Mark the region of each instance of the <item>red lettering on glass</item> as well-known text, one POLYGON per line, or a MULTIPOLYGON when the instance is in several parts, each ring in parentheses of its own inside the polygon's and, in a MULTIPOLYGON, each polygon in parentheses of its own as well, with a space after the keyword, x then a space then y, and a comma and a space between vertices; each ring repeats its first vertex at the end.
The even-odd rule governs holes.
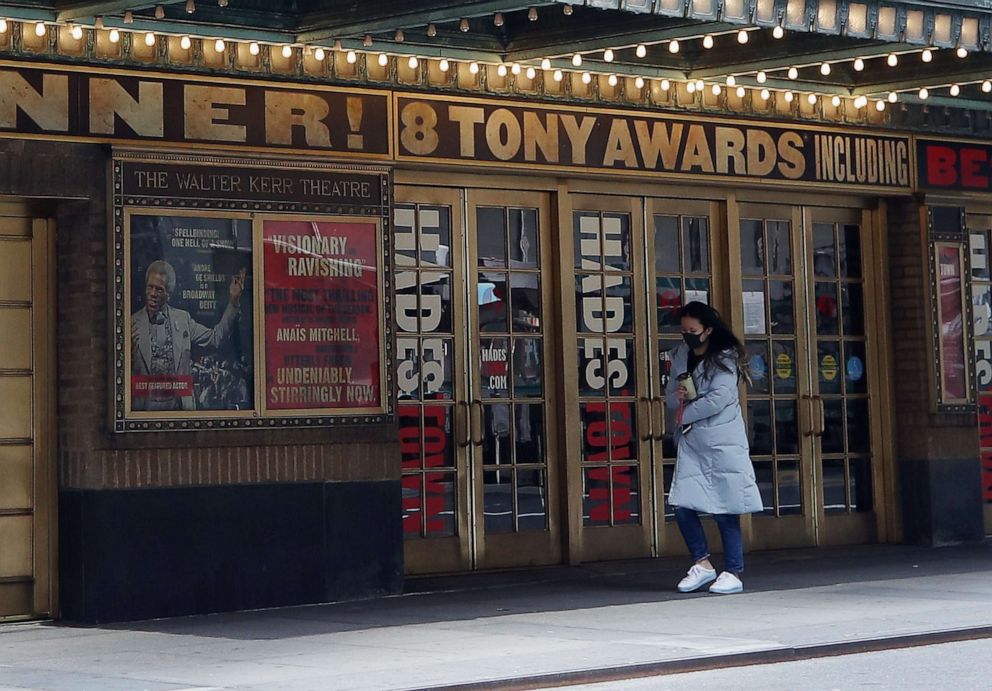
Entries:
POLYGON ((988 153, 985 149, 970 148, 966 148, 961 151, 960 157, 961 159, 961 177, 963 186, 972 188, 985 189, 989 188, 989 177, 982 172, 987 166, 983 165, 988 163, 988 153))
POLYGON ((629 522, 633 515, 632 508, 632 479, 633 467, 612 467, 613 485, 613 495, 614 517, 615 522, 629 522))
POLYGON ((609 521, 610 514, 609 495, 609 467, 599 467, 588 469, 587 476, 589 484, 597 483, 587 489, 589 504, 588 514, 590 519, 598 522, 609 521))
POLYGON ((444 513, 452 511, 453 507, 446 506, 446 498, 450 493, 445 485, 449 485, 454 475, 443 473, 427 473, 425 477, 425 489, 424 506, 426 514, 426 529, 429 534, 445 534, 449 532, 445 525, 444 513))

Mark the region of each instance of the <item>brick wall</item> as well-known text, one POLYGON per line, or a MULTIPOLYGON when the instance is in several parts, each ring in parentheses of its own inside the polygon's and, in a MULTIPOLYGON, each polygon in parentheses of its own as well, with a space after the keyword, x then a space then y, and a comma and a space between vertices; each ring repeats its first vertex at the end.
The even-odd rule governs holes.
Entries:
POLYGON ((108 211, 106 205, 108 148, 50 142, 0 141, 0 194, 51 199, 48 212, 57 219, 57 417, 60 483, 63 488, 83 489, 168 487, 280 482, 386 480, 399 478, 399 455, 395 431, 390 425, 382 428, 197 432, 119 436, 109 433, 110 332, 111 300, 109 285, 108 211))

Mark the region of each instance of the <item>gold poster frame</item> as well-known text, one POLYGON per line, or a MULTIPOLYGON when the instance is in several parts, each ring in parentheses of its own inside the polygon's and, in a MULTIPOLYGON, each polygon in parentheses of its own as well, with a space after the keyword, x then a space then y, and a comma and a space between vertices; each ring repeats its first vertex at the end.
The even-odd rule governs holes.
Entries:
POLYGON ((970 312, 966 294, 967 280, 967 268, 963 241, 937 240, 932 243, 933 248, 931 262, 934 290, 933 296, 936 321, 934 325, 935 339, 937 347, 937 389, 939 406, 955 406, 974 404, 972 374, 969 365, 972 357, 969 353, 970 312), (962 336, 961 362, 963 367, 965 397, 953 397, 948 395, 945 373, 946 355, 942 330, 944 322, 944 313, 941 295, 941 285, 940 264, 942 249, 951 249, 956 256, 955 265, 958 271, 962 336))

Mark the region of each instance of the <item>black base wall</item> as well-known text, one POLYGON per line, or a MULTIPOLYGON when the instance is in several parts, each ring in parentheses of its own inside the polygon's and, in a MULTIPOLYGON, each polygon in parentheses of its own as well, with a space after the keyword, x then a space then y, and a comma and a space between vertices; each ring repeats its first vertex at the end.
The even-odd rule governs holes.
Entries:
POLYGON ((60 594, 62 618, 73 621, 99 623, 352 599, 399 592, 402 585, 402 537, 400 521, 400 486, 397 481, 372 482, 283 484, 131 490, 63 490, 60 494, 60 594))
POLYGON ((981 487, 981 473, 979 459, 936 460, 906 460, 900 463, 904 533, 906 543, 934 546, 941 546, 984 540, 984 510, 981 487))

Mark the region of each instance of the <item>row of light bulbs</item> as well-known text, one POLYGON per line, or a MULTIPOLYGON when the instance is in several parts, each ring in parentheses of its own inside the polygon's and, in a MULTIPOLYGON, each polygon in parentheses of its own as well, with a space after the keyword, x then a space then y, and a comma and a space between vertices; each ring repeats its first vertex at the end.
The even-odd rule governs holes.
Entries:
MULTIPOLYGON (((497 65, 497 74, 503 78, 509 73, 518 75, 525 71, 519 63, 497 65)), ((562 69, 552 69, 551 59, 543 58, 540 69, 550 73, 557 83, 565 79, 562 69)), ((686 88, 690 94, 704 91, 707 85, 703 80, 687 81, 686 88)), ((736 84, 736 78, 732 75, 726 78, 727 87, 736 87, 736 94, 743 99, 748 90, 736 84)), ((892 104, 898 101, 898 92, 891 92, 885 100, 876 100, 876 109, 884 111, 886 100, 892 104)), ((35 22, 35 36, 44 37, 49 27, 44 21, 35 22)), ((144 43, 151 48, 157 43, 155 32, 144 32, 144 43)), ((321 63, 326 57, 326 50, 319 46, 313 49, 313 57, 321 63)), ((933 62, 933 49, 927 48, 919 52, 924 63, 933 62)), ((112 44, 120 41, 121 31, 113 27, 107 36, 112 44)), ((70 30, 74 39, 81 40, 84 28, 75 23, 70 30)), ((214 42, 215 51, 219 53, 226 51, 226 40, 217 37, 214 42)), ((853 70, 860 72, 866 68, 865 58, 853 59, 853 70)), ((452 63, 444 57, 437 62, 440 72, 448 72, 452 63)), ((861 109, 868 105, 869 99, 864 95, 854 99, 855 108, 861 109)), ((291 58, 295 47, 285 43, 280 50, 284 58, 291 58)), ((890 67, 898 66, 899 53, 890 53, 885 60, 890 67)), ((345 54, 348 64, 356 64, 358 57, 357 51, 350 50, 345 54)), ((378 53, 377 62, 382 68, 388 65, 389 57, 387 53, 378 53)), ((180 39, 180 45, 186 51, 192 46, 191 37, 183 35, 180 39)), ((740 30, 737 34, 737 41, 742 44, 747 43, 749 30, 740 30)), ((827 77, 832 70, 830 61, 820 64, 820 73, 827 77)), ((921 100, 929 99, 930 89, 922 86, 916 93, 921 100)), ((788 78, 793 81, 799 77, 799 67, 788 67, 788 78)), ((603 58, 609 64, 615 59, 614 49, 605 49, 603 58)), ((415 56, 409 56, 407 65, 412 69, 418 69, 420 60, 415 56)), ((249 53, 257 56, 261 50, 259 42, 250 42, 249 53)), ((647 48, 645 44, 637 44, 635 54, 642 58, 646 56, 647 48)), ((572 65, 579 68, 583 63, 582 53, 572 55, 572 65)), ((948 87, 951 96, 959 96, 962 88, 958 83, 948 87)), ((478 62, 470 62, 468 69, 472 75, 478 74, 481 68, 478 62)), ((708 34, 702 38, 704 48, 713 47, 713 35, 708 34)), ((527 79, 535 79, 537 72, 535 66, 527 66, 526 73, 527 79)), ((760 71, 756 73, 757 83, 764 84, 767 80, 767 71, 760 71)), ((678 39, 668 42, 670 52, 677 53, 680 49, 678 39)), ((791 103, 796 97, 792 90, 781 91, 786 101, 791 103)), ((992 81, 981 81, 983 93, 992 93, 992 81)), ((722 93, 721 84, 715 83, 709 85, 714 96, 722 93)), ((768 100, 772 92, 766 87, 758 92, 762 100, 768 100)), ((592 82, 592 73, 583 71, 581 79, 586 85, 592 82)), ((0 18, 0 34, 6 33, 9 28, 7 20, 0 18)), ((607 80, 610 86, 616 86, 619 80, 616 74, 609 74, 607 80)), ((773 28, 773 36, 778 39, 785 35, 781 26, 773 28)), ((670 80, 662 79, 659 84, 664 92, 671 88, 670 80)), ((642 89, 645 84, 644 78, 639 76, 635 78, 635 88, 642 89)), ((812 106, 820 97, 814 93, 808 93, 806 98, 812 106)), ((965 48, 957 48, 956 55, 963 59, 969 55, 965 48)), ((831 98, 834 106, 839 106, 842 99, 836 95, 831 98)), ((97 24, 103 24, 98 18, 97 24)))

